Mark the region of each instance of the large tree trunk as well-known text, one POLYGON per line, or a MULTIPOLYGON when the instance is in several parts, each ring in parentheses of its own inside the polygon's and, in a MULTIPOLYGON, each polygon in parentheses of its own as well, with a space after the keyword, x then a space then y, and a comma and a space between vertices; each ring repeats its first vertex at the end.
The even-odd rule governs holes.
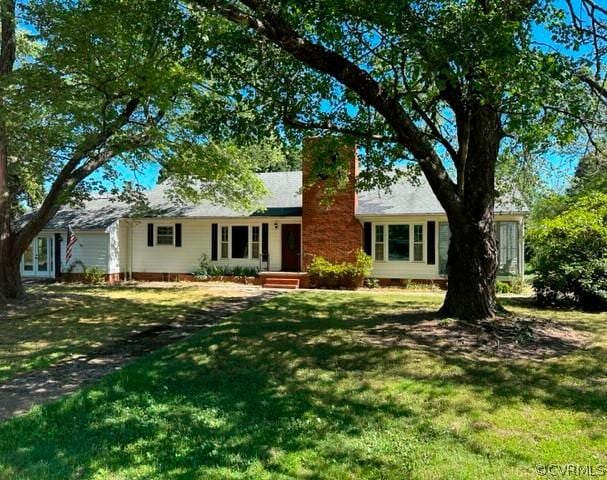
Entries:
MULTIPOLYGON (((12 198, 9 181, 9 153, 7 129, 6 122, 0 117, 0 301, 6 298, 15 298, 23 295, 23 288, 21 282, 19 269, 20 255, 14 258, 11 215, 12 198)), ((3 79, 12 73, 16 54, 16 29, 15 14, 16 4, 15 0, 0 1, 0 79, 3 79)), ((0 106, 4 101, 2 89, 0 91, 0 106)))
POLYGON ((448 289, 444 303, 440 311, 440 315, 462 319, 481 319, 494 317, 496 310, 495 284, 497 267, 495 234, 493 226, 493 209, 488 209, 484 218, 477 221, 471 219, 463 225, 459 222, 450 222, 451 238, 449 247, 447 268, 448 274, 448 289))
POLYGON ((13 299, 17 299, 22 298, 25 294, 20 273, 20 261, 21 257, 20 253, 16 252, 11 244, 11 237, 7 235, 7 238, 0 240, 0 300, 13 299))
POLYGON ((448 216, 451 233, 447 267, 448 279, 448 288, 445 301, 440 311, 441 315, 463 319, 476 319, 491 318, 495 316, 497 305, 495 291, 497 264, 497 250, 494 226, 495 172, 501 137, 501 126, 498 110, 486 104, 472 104, 467 106, 470 117, 467 130, 460 134, 460 139, 466 139, 467 150, 457 165, 458 179, 459 201, 453 204, 447 202, 443 204, 448 216))

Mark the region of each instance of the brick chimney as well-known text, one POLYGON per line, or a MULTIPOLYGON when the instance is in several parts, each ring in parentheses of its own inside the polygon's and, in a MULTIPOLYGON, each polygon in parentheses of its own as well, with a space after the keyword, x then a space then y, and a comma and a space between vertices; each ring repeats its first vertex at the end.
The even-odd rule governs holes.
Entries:
POLYGON ((357 250, 362 248, 363 238, 362 225, 355 216, 358 204, 355 182, 358 171, 357 149, 354 142, 346 137, 314 137, 305 139, 303 148, 302 209, 302 239, 303 267, 305 271, 315 256, 321 256, 332 262, 353 261, 357 250), (346 180, 340 185, 336 184, 335 176, 330 173, 336 171, 342 172, 342 177, 346 180))

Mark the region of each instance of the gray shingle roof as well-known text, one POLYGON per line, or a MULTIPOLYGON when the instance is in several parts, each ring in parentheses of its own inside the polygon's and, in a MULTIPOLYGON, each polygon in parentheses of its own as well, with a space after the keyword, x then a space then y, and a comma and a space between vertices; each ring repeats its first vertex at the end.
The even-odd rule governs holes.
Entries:
MULTIPOLYGON (((426 179, 421 177, 418 186, 404 179, 393 185, 390 191, 376 190, 359 193, 358 215, 389 215, 444 214, 444 210, 431 189, 426 179)), ((513 213, 526 213, 528 212, 520 193, 514 188, 509 194, 496 199, 496 213, 508 214, 513 213)))
MULTIPOLYGON (((269 194, 263 201, 264 211, 240 211, 224 206, 205 201, 195 204, 174 202, 167 197, 168 185, 162 184, 147 192, 146 196, 153 211, 153 217, 214 218, 240 218, 250 216, 301 216, 302 201, 301 194, 302 180, 300 171, 288 172, 260 173, 260 177, 264 183, 269 194)), ((422 178, 419 185, 414 185, 404 179, 392 187, 390 192, 376 190, 359 193, 359 202, 358 215, 397 215, 420 214, 444 214, 443 210, 426 181, 422 178)), ((96 198, 86 203, 84 208, 73 209, 67 208, 60 211, 47 225, 47 229, 63 229, 70 225, 76 229, 105 229, 117 219, 132 216, 132 206, 104 198, 96 198)), ((500 213, 524 213, 528 211, 517 202, 518 197, 513 194, 511 198, 499 201, 495 210, 500 213)))

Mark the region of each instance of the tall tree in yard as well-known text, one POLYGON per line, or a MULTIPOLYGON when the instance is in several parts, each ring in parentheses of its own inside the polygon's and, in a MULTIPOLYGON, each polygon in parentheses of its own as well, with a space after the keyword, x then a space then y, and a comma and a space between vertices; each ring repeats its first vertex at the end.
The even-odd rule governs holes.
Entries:
POLYGON ((1 30, 0 59, 0 298, 18 298, 24 294, 19 271, 20 258, 27 246, 63 205, 79 201, 94 193, 115 190, 125 193, 116 168, 118 160, 124 168, 136 170, 153 162, 160 164, 165 178, 172 178, 177 193, 208 196, 242 204, 253 201, 249 192, 259 193, 261 187, 254 173, 254 163, 235 147, 215 148, 195 118, 191 106, 196 102, 198 115, 202 105, 213 106, 214 98, 202 68, 193 69, 185 49, 189 18, 175 0, 132 1, 106 0, 64 2, 60 0, 31 0, 18 6, 14 0, 0 0, 1 30), (212 190, 191 189, 194 179, 211 180, 212 190), (25 224, 17 221, 27 206, 34 212, 25 224), (18 32, 19 24, 27 28, 18 32))
POLYGON ((385 173, 400 162, 409 161, 420 169, 446 212, 451 231, 448 265, 449 283, 442 314, 459 318, 486 318, 495 315, 496 241, 494 232, 495 172, 502 153, 511 157, 524 150, 536 154, 573 142, 581 129, 602 124, 597 101, 589 94, 597 75, 585 76, 585 60, 580 52, 568 56, 567 48, 576 49, 589 38, 574 27, 571 17, 550 0, 443 0, 439 1, 413 0, 336 0, 319 2, 286 0, 196 0, 190 2, 201 19, 216 18, 215 29, 204 34, 218 44, 215 67, 243 80, 243 103, 249 103, 251 111, 284 126, 319 132, 340 132, 357 137, 365 149, 361 183, 388 186, 394 179, 385 173), (536 42, 535 34, 539 29, 551 33, 536 42), (561 44, 562 52, 541 44, 561 44), (236 52, 232 57, 221 54, 228 51, 236 52))
MULTIPOLYGON (((0 115, 0 264, 11 254, 11 247, 8 240, 10 224, 9 209, 11 199, 9 188, 8 169, 9 155, 6 120, 0 115)), ((3 102, 3 93, 2 88, 4 79, 12 72, 14 66, 16 51, 15 4, 14 0, 3 0, 0 4, 0 83, 0 109, 3 102)), ((0 273, 0 284, 4 284, 12 280, 9 272, 0 273)))

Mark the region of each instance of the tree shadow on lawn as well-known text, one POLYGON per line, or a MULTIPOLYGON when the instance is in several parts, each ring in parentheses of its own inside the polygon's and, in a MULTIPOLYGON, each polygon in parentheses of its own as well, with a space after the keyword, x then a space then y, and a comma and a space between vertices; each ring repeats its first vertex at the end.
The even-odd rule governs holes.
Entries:
MULTIPOLYGON (((90 288, 46 290, 38 292, 34 307, 24 306, 17 314, 0 318, 0 383, 21 372, 45 367, 72 356, 87 354, 106 345, 150 328, 186 318, 188 314, 195 313, 201 306, 213 301, 212 297, 201 294, 200 303, 186 306, 178 303, 166 304, 122 297, 114 298, 96 294, 97 288, 90 288)), ((153 290, 146 291, 142 289, 137 291, 152 294, 153 290)))
MULTIPOLYGON (((543 362, 512 360, 489 362, 433 349, 431 340, 417 348, 388 347, 369 343, 364 336, 382 324, 413 326, 434 316, 427 303, 410 300, 391 300, 389 305, 366 297, 343 297, 327 294, 300 294, 279 297, 214 327, 194 339, 170 347, 138 361, 100 383, 65 400, 0 426, 0 465, 17 476, 57 478, 86 477, 100 470, 147 477, 190 478, 197 472, 215 473, 218 478, 245 471, 257 462, 266 472, 321 478, 320 472, 341 468, 358 476, 380 471, 388 478, 398 478, 421 462, 430 441, 457 444, 489 461, 493 454, 456 432, 442 431, 431 422, 448 407, 464 415, 479 406, 449 402, 453 392, 465 389, 486 398, 488 413, 510 403, 537 402, 556 408, 599 415, 607 413, 605 384, 607 353, 599 347, 543 362), (423 405, 423 411, 398 397, 410 387, 423 405), (387 446, 374 439, 394 430, 401 438, 387 446), (291 470, 307 464, 308 472, 291 470)), ((506 457, 503 452, 495 460, 524 464, 534 460, 510 451, 506 457)))

